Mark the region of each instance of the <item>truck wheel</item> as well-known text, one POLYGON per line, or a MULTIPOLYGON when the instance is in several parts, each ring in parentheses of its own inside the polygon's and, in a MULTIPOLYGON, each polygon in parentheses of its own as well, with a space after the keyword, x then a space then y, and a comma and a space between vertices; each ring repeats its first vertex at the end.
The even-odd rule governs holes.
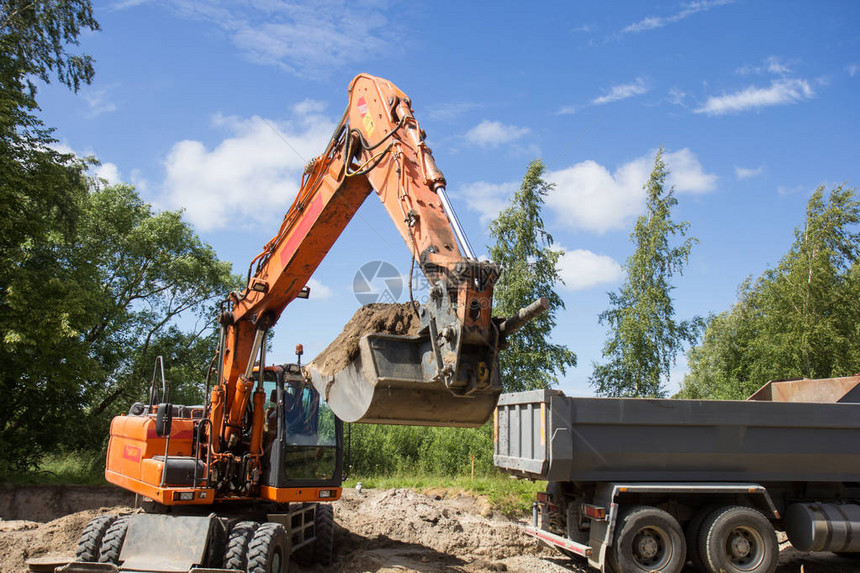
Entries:
POLYGON ((704 563, 706 571, 716 573, 773 573, 777 567, 778 551, 778 543, 773 526, 763 514, 752 508, 741 506, 727 506, 714 511, 704 522, 700 531, 698 542, 699 553, 704 563))
POLYGON ((699 509, 688 523, 685 532, 687 552, 687 559, 692 562, 695 569, 699 571, 706 572, 707 570, 702 557, 699 552, 698 541, 701 529, 704 522, 719 506, 709 505, 699 509))
POLYGON ((230 530, 223 557, 223 567, 226 569, 236 569, 244 571, 247 564, 247 553, 249 544, 259 525, 256 521, 240 521, 234 525, 230 530))
POLYGON ((686 547, 682 530, 676 519, 668 513, 655 507, 645 506, 635 506, 625 511, 620 518, 618 531, 609 556, 609 564, 617 573, 679 573, 685 565, 686 547))
POLYGON ((260 525, 250 542, 247 553, 247 573, 288 573, 290 550, 289 548, 290 540, 285 529, 281 524, 268 522, 260 525))
POLYGON ((95 518, 88 523, 78 540, 76 551, 76 561, 81 562, 98 562, 101 544, 105 534, 111 525, 117 518, 115 515, 103 515, 95 518))
POLYGON ((332 562, 333 554, 334 526, 333 507, 328 504, 318 504, 315 513, 314 527, 315 529, 314 558, 317 564, 328 565, 332 562))
POLYGON ((115 565, 119 565, 119 558, 128 527, 128 516, 121 516, 116 519, 106 531, 102 540, 99 555, 98 561, 104 563, 110 563, 115 565))

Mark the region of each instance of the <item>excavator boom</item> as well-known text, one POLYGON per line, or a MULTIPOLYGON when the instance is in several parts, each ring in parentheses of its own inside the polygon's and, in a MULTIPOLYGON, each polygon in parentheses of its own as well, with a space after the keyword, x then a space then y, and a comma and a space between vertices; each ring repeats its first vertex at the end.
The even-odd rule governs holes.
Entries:
POLYGON ((363 74, 351 81, 347 108, 324 153, 308 164, 297 196, 277 234, 251 264, 248 286, 242 293, 232 293, 222 316, 224 347, 210 415, 214 431, 227 439, 240 428, 254 385, 250 370, 261 348, 265 333, 277 320, 284 308, 302 293, 305 285, 364 200, 375 191, 430 284, 430 301, 418 311, 422 328, 416 338, 371 335, 360 342, 361 351, 352 364, 338 372, 322 372, 311 367, 307 374, 338 416, 352 422, 477 426, 487 421, 501 390, 497 373, 498 323, 491 318, 493 285, 499 273, 495 264, 476 260, 445 193, 445 180, 425 142, 425 136, 413 114, 409 97, 387 80, 363 74))

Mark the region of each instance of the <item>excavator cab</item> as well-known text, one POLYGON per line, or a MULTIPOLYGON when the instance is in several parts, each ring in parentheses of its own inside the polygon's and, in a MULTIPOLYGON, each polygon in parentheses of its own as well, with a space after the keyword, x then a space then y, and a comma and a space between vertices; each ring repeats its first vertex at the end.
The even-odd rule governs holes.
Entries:
POLYGON ((266 405, 262 485, 266 488, 323 487, 336 488, 340 486, 343 468, 343 424, 313 386, 303 377, 300 366, 294 364, 266 367, 263 377, 263 386, 268 398, 266 405))

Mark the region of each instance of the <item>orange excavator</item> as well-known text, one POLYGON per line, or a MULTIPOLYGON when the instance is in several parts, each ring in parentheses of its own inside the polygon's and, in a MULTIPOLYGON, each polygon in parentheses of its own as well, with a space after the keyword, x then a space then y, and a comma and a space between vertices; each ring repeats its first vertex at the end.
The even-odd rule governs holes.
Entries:
POLYGON ((171 404, 162 365, 157 361, 147 404, 137 402, 128 413, 112 421, 105 474, 108 481, 140 495, 145 512, 123 517, 101 516, 90 522, 79 540, 76 561, 58 570, 70 572, 117 571, 238 571, 252 573, 286 571, 291 556, 328 564, 332 555, 333 517, 330 502, 340 498, 343 463, 343 421, 356 422, 474 427, 485 423, 494 410, 499 395, 498 352, 509 335, 548 306, 543 298, 507 320, 491 316, 494 285, 500 271, 494 263, 477 260, 446 195, 444 176, 435 163, 406 95, 385 79, 360 74, 349 85, 349 104, 324 153, 306 166, 300 189, 278 232, 249 266, 247 288, 230 294, 221 307, 219 346, 207 379, 207 402, 199 407, 171 404), (334 373, 301 366, 300 346, 297 363, 274 367, 266 363, 266 336, 288 304, 309 294, 307 282, 362 203, 375 191, 430 284, 429 300, 415 309, 421 323, 416 335, 368 334, 346 367, 334 373))

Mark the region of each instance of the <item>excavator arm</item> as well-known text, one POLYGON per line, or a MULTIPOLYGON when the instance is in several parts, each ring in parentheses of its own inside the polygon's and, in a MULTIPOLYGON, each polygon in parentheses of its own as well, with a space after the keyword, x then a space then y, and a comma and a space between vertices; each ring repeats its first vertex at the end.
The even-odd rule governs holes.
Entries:
MULTIPOLYGON (((222 339, 217 378, 211 397, 209 416, 216 450, 229 445, 248 424, 245 417, 249 401, 262 404, 263 396, 254 395, 253 365, 258 358, 264 363, 265 335, 289 303, 302 296, 307 282, 367 196, 375 191, 430 284, 430 300, 418 311, 422 327, 418 337, 368 336, 361 340, 359 356, 344 371, 334 373, 311 370, 307 374, 338 416, 350 422, 477 426, 490 417, 501 389, 498 379, 498 352, 501 321, 492 318, 492 291, 499 269, 493 263, 476 259, 446 196, 444 177, 425 142, 425 134, 414 117, 409 97, 389 81, 362 73, 349 84, 349 104, 324 153, 306 165, 300 189, 278 232, 252 262, 245 291, 231 294, 221 314, 222 339)), ((251 434, 251 451, 258 454, 261 436, 251 434)), ((252 420, 251 426, 258 434, 263 420, 252 420)))

